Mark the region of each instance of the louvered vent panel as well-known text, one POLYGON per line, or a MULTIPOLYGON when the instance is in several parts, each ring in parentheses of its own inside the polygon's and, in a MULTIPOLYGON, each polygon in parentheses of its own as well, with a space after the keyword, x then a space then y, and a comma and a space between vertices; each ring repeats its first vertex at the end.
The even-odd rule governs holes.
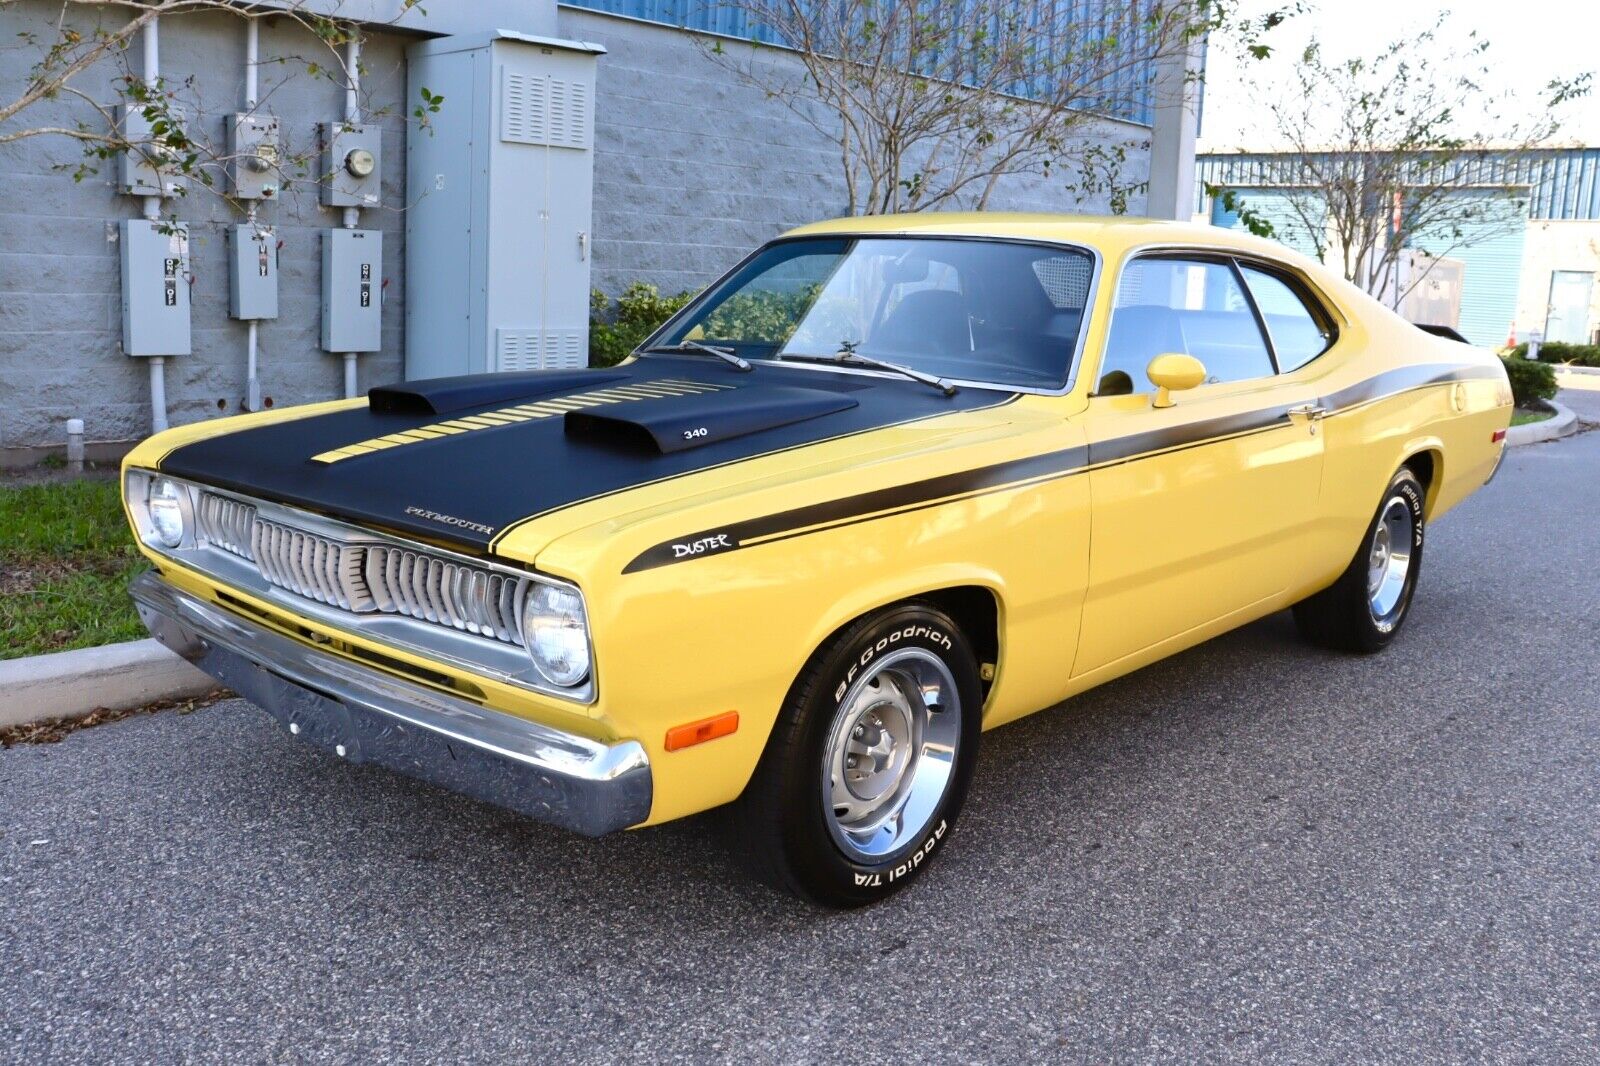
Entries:
POLYGON ((501 329, 496 330, 496 349, 499 371, 511 371, 553 369, 578 369, 587 366, 584 333, 580 330, 501 329))
POLYGON ((589 148, 588 128, 589 90, 585 83, 517 72, 505 67, 502 71, 501 100, 501 139, 508 142, 579 149, 589 148))
POLYGON ((542 145, 548 122, 547 81, 545 77, 518 73, 507 68, 502 70, 501 139, 510 142, 542 145))

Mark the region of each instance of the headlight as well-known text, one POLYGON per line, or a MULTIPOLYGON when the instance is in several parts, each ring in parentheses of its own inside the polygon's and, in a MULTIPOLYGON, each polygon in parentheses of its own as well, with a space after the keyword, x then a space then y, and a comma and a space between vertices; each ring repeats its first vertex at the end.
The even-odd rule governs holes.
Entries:
POLYGON ((155 548, 176 549, 193 540, 193 504, 189 488, 179 482, 143 471, 130 471, 125 484, 125 495, 141 540, 155 548))
POLYGON ((576 686, 588 676, 590 665, 588 629, 582 597, 576 590, 535 582, 524 603, 522 624, 524 642, 535 668, 544 679, 555 685, 565 688, 576 686))
POLYGON ((148 512, 152 528, 161 544, 170 548, 177 548, 184 540, 186 529, 184 492, 177 484, 166 478, 159 478, 152 483, 148 499, 148 512))

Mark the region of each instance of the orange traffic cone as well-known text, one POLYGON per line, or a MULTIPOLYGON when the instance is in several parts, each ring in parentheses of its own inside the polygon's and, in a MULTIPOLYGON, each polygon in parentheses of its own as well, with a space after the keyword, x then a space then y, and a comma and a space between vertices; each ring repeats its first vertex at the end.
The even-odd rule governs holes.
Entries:
POLYGON ((1506 344, 1506 349, 1514 349, 1518 343, 1517 338, 1514 319, 1513 319, 1506 344))

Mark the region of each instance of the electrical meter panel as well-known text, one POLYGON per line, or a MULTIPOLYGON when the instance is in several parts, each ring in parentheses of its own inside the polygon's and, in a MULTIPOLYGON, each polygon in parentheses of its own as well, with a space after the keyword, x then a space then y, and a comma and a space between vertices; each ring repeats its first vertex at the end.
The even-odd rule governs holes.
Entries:
POLYGON ((373 208, 380 205, 381 181, 381 154, 380 131, 377 126, 363 126, 337 122, 321 124, 320 134, 323 151, 323 178, 321 203, 329 207, 373 208))
POLYGON ((122 288, 122 320, 123 352, 130 356, 171 356, 191 353, 189 236, 185 224, 139 219, 120 222, 120 257, 122 288))
POLYGON ((257 224, 245 223, 232 226, 228 229, 229 242, 230 316, 235 319, 250 320, 274 319, 278 318, 278 241, 274 230, 257 224))
POLYGON ((321 347, 326 351, 337 353, 378 351, 381 346, 382 265, 382 232, 377 230, 332 229, 324 231, 322 245, 322 304, 321 347))
MULTIPOLYGON (((181 194, 187 182, 166 163, 171 157, 171 150, 155 141, 151 121, 144 116, 145 104, 124 104, 117 108, 119 127, 122 136, 135 147, 120 154, 118 190, 127 195, 168 197, 181 194)), ((168 108, 171 121, 182 123, 185 117, 179 110, 168 108)))
POLYGON ((236 113, 230 117, 228 124, 228 169, 233 195, 242 201, 277 198, 281 189, 281 147, 279 122, 275 116, 250 113, 236 113))

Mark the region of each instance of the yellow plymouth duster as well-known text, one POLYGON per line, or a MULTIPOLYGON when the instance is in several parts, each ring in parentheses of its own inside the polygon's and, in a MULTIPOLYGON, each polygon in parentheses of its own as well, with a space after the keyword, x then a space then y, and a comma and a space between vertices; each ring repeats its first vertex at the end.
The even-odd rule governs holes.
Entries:
POLYGON ((804 227, 761 247, 685 308, 619 367, 407 382, 370 391, 369 397, 184 426, 145 440, 124 464, 127 515, 154 568, 132 590, 150 632, 314 744, 350 761, 376 763, 586 834, 650 825, 728 804, 736 846, 765 880, 827 906, 868 904, 905 885, 949 845, 985 731, 1271 612, 1289 608, 1309 640, 1354 652, 1378 652, 1402 627, 1420 574, 1426 526, 1487 481, 1501 460, 1512 395, 1495 356, 1417 328, 1316 264, 1277 245, 1217 229, 1132 220, 972 214, 848 219, 804 227))

